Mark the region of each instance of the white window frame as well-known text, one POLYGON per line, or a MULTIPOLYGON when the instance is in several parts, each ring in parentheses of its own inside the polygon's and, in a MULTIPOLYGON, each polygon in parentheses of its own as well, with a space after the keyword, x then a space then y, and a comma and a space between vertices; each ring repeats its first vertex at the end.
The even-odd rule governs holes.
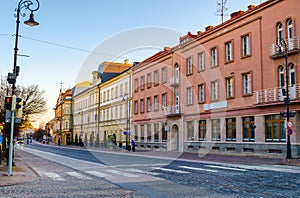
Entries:
POLYGON ((230 62, 233 61, 233 53, 232 49, 233 51, 232 46, 233 46, 232 41, 225 43, 225 50, 226 56, 225 54, 226 60, 226 62, 230 62))
POLYGON ((186 60, 187 64, 187 75, 189 75, 193 74, 193 64, 192 57, 188 57, 186 60))
POLYGON ((233 77, 230 77, 226 78, 226 97, 229 98, 233 98, 234 96, 234 79, 233 77))
POLYGON ((243 75, 243 95, 250 95, 252 93, 251 82, 251 73, 246 73, 244 74, 243 75))
POLYGON ((211 67, 217 67, 218 65, 218 59, 217 61, 218 57, 217 59, 218 54, 217 51, 217 47, 215 47, 211 49, 211 67))
POLYGON ((250 34, 248 34, 243 36, 242 37, 242 53, 243 57, 246 57, 250 55, 250 34))
POLYGON ((147 112, 150 112, 151 110, 151 98, 149 96, 147 99, 147 112))
POLYGON ((187 105, 192 105, 193 103, 193 93, 192 95, 193 90, 192 87, 188 87, 187 90, 187 105))
POLYGON ((198 55, 198 69, 199 73, 200 71, 204 71, 205 69, 205 56, 204 52, 200 52, 198 55))
POLYGON ((166 67, 163 67, 162 70, 162 84, 167 83, 167 72, 166 67))
POLYGON ((162 109, 166 109, 167 105, 167 94, 165 93, 163 94, 162 95, 162 109))
POLYGON ((211 100, 213 101, 217 101, 218 99, 218 80, 214 80, 216 81, 212 81, 211 84, 211 100))
POLYGON ((157 95, 155 96, 154 97, 154 111, 160 110, 159 109, 159 104, 158 95, 157 95))
POLYGON ((200 103, 204 103, 205 101, 205 88, 204 84, 200 84, 199 86, 198 84, 198 102, 200 103))

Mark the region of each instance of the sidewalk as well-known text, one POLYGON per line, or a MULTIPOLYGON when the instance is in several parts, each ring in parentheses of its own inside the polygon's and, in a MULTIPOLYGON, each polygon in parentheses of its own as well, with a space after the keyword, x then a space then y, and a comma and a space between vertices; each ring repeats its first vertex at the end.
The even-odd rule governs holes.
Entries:
MULTIPOLYGON (((204 162, 208 162, 226 163, 248 165, 282 165, 295 166, 300 168, 300 163, 299 159, 294 159, 289 161, 277 158, 270 158, 252 157, 244 156, 228 155, 212 154, 200 155, 197 153, 187 153, 173 152, 155 150, 151 150, 138 148, 135 152, 129 151, 122 149, 95 148, 86 147, 64 146, 64 148, 77 149, 81 149, 93 151, 99 151, 109 153, 120 153, 128 155, 136 155, 146 157, 156 157, 168 159, 193 161, 204 162)), ((25 182, 30 182, 35 180, 39 178, 37 174, 33 170, 33 169, 26 164, 26 157, 22 158, 22 150, 15 149, 15 160, 16 166, 13 166, 13 176, 8 176, 8 168, 6 165, 6 160, 3 160, 0 166, 0 186, 3 186, 19 184, 25 182)), ((58 145, 44 145, 47 146, 52 146, 56 147, 58 145)))
POLYGON ((20 151, 17 149, 15 149, 15 162, 16 166, 13 166, 12 169, 12 176, 8 176, 8 166, 6 166, 7 162, 6 159, 2 160, 2 162, 0 166, 0 186, 6 186, 18 184, 26 182, 30 182, 38 178, 37 176, 30 167, 26 165, 26 159, 23 159, 21 155, 20 156, 20 151))

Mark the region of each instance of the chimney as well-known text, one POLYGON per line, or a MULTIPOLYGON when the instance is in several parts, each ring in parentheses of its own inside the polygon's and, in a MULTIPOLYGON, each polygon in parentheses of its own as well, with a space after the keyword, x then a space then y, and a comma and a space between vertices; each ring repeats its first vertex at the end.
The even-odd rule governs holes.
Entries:
POLYGON ((124 62, 124 64, 129 64, 129 60, 127 59, 125 59, 124 62))
POLYGON ((202 31, 198 31, 197 33, 200 37, 203 33, 202 31))
POLYGON ((236 12, 235 12, 231 14, 231 19, 235 18, 243 14, 245 12, 241 10, 236 12))
POLYGON ((252 4, 248 6, 248 10, 251 10, 255 8, 256 6, 252 4))
POLYGON ((210 25, 206 27, 205 30, 208 31, 213 29, 213 27, 214 26, 210 25))
POLYGON ((164 47, 164 51, 170 51, 172 49, 169 47, 164 47))

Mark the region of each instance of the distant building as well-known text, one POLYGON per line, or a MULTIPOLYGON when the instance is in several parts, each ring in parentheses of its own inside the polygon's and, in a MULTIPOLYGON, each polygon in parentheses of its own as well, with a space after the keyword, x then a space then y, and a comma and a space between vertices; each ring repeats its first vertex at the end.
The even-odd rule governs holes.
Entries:
MULTIPOLYGON (((127 82, 127 91, 129 88, 129 78, 123 81, 123 77, 118 76, 128 70, 132 65, 126 60, 124 63, 104 62, 99 65, 98 70, 92 73, 93 76, 92 83, 88 86, 76 92, 73 97, 73 102, 74 106, 73 110, 74 114, 74 141, 79 140, 90 146, 106 146, 108 141, 108 135, 115 133, 119 134, 123 126, 117 126, 117 120, 112 120, 113 116, 118 114, 119 109, 114 107, 112 99, 119 100, 119 93, 124 94, 124 92, 120 90, 121 85, 117 83, 121 83, 125 90, 125 81, 127 82), (115 83, 113 88, 109 83, 115 83)), ((79 90, 77 84, 74 90, 79 90)), ((123 140, 118 139, 118 142, 122 142, 123 140)))
POLYGON ((71 144, 73 141, 73 115, 72 108, 73 110, 72 97, 72 91, 73 90, 69 89, 64 92, 62 92, 62 87, 61 87, 59 96, 58 97, 56 105, 54 109, 55 113, 55 116, 53 126, 53 140, 56 144, 67 145, 71 144))

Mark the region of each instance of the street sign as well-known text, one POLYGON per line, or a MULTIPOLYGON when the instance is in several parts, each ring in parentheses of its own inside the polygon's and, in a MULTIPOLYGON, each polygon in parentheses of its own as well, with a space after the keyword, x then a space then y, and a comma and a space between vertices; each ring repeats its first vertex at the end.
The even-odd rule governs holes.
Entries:
POLYGON ((130 134, 129 130, 128 132, 124 131, 123 134, 126 135, 130 135, 130 134))
POLYGON ((288 128, 292 128, 293 125, 291 121, 289 121, 288 120, 287 125, 288 128))
POLYGON ((293 131, 291 128, 288 128, 287 132, 289 136, 292 135, 293 131))

